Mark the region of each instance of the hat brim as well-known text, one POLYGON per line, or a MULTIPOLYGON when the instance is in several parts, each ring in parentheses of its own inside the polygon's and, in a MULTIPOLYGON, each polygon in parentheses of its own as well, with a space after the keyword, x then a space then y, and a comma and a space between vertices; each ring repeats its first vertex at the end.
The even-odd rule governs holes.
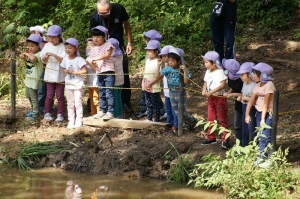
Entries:
POLYGON ((47 33, 46 35, 49 36, 59 36, 60 34, 47 33))

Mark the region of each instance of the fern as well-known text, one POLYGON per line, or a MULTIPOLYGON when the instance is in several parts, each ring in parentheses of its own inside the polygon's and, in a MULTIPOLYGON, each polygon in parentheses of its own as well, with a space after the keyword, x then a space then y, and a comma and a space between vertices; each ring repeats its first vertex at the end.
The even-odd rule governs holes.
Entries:
POLYGON ((16 32, 21 34, 24 35, 28 33, 29 27, 25 26, 18 26, 16 30, 16 32))
POLYGON ((3 32, 5 34, 7 34, 12 33, 15 27, 15 23, 13 23, 15 22, 11 23, 8 25, 6 27, 3 32))

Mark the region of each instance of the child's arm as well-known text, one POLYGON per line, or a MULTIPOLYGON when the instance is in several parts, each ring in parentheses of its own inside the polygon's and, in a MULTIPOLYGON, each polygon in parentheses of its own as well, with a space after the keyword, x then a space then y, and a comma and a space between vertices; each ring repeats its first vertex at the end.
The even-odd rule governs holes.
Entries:
POLYGON ((26 57, 28 57, 31 61, 36 62, 38 62, 38 58, 34 55, 27 53, 23 53, 23 55, 25 59, 26 62, 26 57))
POLYGON ((251 119, 249 114, 252 107, 256 99, 257 95, 253 93, 252 93, 251 97, 247 105, 245 116, 245 121, 246 123, 250 123, 251 119))
POLYGON ((205 96, 206 96, 207 88, 207 82, 204 82, 202 91, 202 95, 205 96))
POLYGON ((20 58, 25 62, 27 61, 25 55, 24 57, 24 53, 22 54, 20 54, 20 58))
POLYGON ((54 57, 59 63, 61 63, 63 59, 63 58, 51 52, 47 52, 45 57, 43 58, 43 61, 48 62, 49 57, 50 56, 54 57), (45 58, 48 60, 47 61, 45 60, 44 59, 45 58), (48 56, 47 59, 46 57, 47 55, 48 56))
POLYGON ((269 94, 265 94, 264 99, 263 107, 262 110, 262 114, 260 123, 260 127, 263 127, 265 123, 265 119, 267 111, 268 111, 268 107, 270 99, 270 98, 272 95, 272 93, 267 93, 269 94))
POLYGON ((229 92, 225 93, 224 92, 223 96, 228 98, 233 97, 238 97, 236 98, 241 97, 242 97, 242 93, 227 93, 229 92))
POLYGON ((106 51, 104 55, 98 57, 92 58, 88 61, 91 63, 96 63, 96 61, 101 60, 108 59, 111 55, 113 51, 113 48, 110 48, 110 49, 106 51))
POLYGON ((73 71, 72 69, 68 69, 68 73, 71 74, 77 75, 86 74, 86 68, 84 64, 81 68, 81 70, 77 71, 73 71))
POLYGON ((216 88, 210 91, 207 91, 205 95, 208 97, 214 93, 220 91, 225 88, 226 84, 226 81, 224 80, 220 82, 220 86, 219 86, 216 88))
POLYGON ((185 65, 181 65, 180 68, 181 69, 182 69, 184 73, 183 76, 184 80, 184 84, 187 84, 189 81, 189 77, 188 79, 186 67, 185 65))
POLYGON ((242 96, 241 99, 241 101, 245 102, 249 102, 250 98, 251 97, 246 96, 242 96))

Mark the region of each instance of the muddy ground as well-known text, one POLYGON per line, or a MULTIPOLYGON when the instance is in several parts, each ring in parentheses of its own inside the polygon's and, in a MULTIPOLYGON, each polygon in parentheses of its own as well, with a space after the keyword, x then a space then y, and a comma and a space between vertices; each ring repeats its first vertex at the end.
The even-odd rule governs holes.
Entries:
MULTIPOLYGON (((25 116, 29 109, 29 102, 24 98, 18 98, 16 106, 17 119, 10 119, 10 101, 6 98, 1 98, 0 103, 0 161, 5 157, 5 148, 9 153, 9 157, 14 158, 18 155, 20 146, 25 143, 30 143, 50 141, 64 141, 75 147, 69 152, 58 154, 49 154, 33 164, 37 167, 61 167, 68 170, 98 174, 121 175, 131 177, 140 177, 145 176, 159 178, 164 178, 168 172, 169 166, 167 162, 177 158, 174 149, 170 153, 171 157, 167 158, 163 155, 172 148, 170 142, 174 145, 180 154, 188 153, 194 162, 199 162, 202 156, 212 153, 224 157, 226 152, 221 147, 220 139, 216 145, 203 147, 199 144, 206 138, 201 126, 193 132, 186 132, 180 137, 167 134, 165 128, 136 130, 132 129, 99 128, 84 126, 80 129, 68 130, 66 121, 59 125, 52 123, 48 125, 42 121, 27 126, 25 116), (105 138, 99 145, 98 143, 105 133, 111 138, 113 145, 105 138)), ((278 146, 285 148, 289 147, 290 151, 287 159, 296 167, 300 162, 300 135, 299 128, 300 104, 299 100, 300 92, 300 80, 299 75, 300 67, 298 62, 300 43, 292 40, 293 31, 279 31, 273 33, 271 38, 262 38, 258 41, 241 43, 237 51, 237 60, 241 63, 248 61, 269 63, 274 69, 274 84, 281 94, 280 98, 277 142, 278 146)), ((206 118, 206 99, 201 96, 201 87, 203 83, 204 67, 199 57, 190 69, 194 77, 189 85, 188 98, 188 112, 192 113, 197 119, 206 118)), ((132 89, 132 103, 137 111, 141 91, 132 89)), ((141 80, 139 73, 135 73, 131 78, 132 87, 139 88, 141 80)), ((232 129, 234 100, 228 100, 230 129, 232 129)), ((126 118, 136 120, 133 115, 126 114, 126 118)), ((85 117, 89 117, 89 112, 85 110, 85 117)), ((234 144, 234 138, 231 138, 231 144, 234 144)), ((54 108, 58 106, 55 102, 54 108)), ((86 96, 84 101, 86 105, 86 96)))

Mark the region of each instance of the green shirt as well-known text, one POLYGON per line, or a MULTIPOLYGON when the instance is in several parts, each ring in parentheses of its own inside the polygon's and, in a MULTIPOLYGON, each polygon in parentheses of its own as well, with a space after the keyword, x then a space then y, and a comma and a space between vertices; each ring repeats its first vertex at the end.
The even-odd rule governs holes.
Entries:
POLYGON ((38 52, 33 55, 37 57, 37 62, 35 62, 31 60, 28 58, 26 64, 26 77, 24 82, 25 82, 26 87, 34 89, 39 89, 37 88, 41 87, 42 83, 40 79, 41 76, 43 72, 44 68, 43 69, 43 64, 40 57, 40 52, 38 52))

